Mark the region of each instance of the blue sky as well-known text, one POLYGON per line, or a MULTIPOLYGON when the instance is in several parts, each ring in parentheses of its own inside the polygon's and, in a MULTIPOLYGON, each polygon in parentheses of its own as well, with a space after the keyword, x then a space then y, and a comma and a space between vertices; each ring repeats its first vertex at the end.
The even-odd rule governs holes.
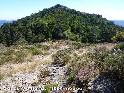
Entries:
POLYGON ((78 11, 90 13, 100 14, 104 17, 111 20, 124 20, 124 0, 0 0, 0 19, 13 20, 21 18, 27 16, 31 15, 30 14, 38 12, 40 10, 45 9, 43 8, 48 8, 55 5, 56 4, 61 4, 70 8, 78 10, 78 11))

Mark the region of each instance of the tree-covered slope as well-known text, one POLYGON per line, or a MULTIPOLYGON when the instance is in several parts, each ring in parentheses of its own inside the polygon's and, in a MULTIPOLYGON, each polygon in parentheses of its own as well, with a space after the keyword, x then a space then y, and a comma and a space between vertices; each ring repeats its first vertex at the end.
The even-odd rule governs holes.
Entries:
POLYGON ((25 41, 29 43, 35 43, 44 41, 48 40, 52 40, 67 39, 77 41, 94 43, 95 42, 111 42, 111 40, 116 40, 117 36, 116 37, 117 32, 121 32, 124 31, 124 28, 118 26, 113 23, 114 22, 109 21, 101 16, 102 15, 90 14, 86 13, 77 11, 73 9, 70 9, 64 6, 58 4, 48 9, 43 9, 43 10, 31 15, 13 22, 14 23, 10 23, 4 24, 1 28, 0 35, 0 40, 1 42, 6 44, 9 45, 16 43, 20 41, 25 41))

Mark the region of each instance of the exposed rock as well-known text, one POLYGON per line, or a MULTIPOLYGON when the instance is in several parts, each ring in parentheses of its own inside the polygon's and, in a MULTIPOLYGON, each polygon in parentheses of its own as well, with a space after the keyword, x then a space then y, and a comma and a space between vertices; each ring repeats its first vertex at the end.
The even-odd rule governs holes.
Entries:
POLYGON ((92 83, 92 87, 91 91, 93 91, 90 93, 124 93, 124 80, 119 79, 116 75, 117 74, 111 74, 109 73, 105 74, 107 73, 103 74, 97 77, 92 83))

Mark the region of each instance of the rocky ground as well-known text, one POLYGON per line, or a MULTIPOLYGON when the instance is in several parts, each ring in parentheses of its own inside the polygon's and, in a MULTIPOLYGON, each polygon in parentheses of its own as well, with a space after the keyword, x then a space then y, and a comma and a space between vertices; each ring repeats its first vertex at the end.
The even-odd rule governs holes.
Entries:
POLYGON ((24 74, 18 73, 16 74, 11 77, 6 78, 6 79, 1 81, 0 84, 0 88, 1 92, 14 93, 21 93, 19 92, 26 93, 41 93, 39 89, 37 88, 42 88, 40 89, 44 90, 45 85, 52 84, 59 84, 59 86, 63 86, 63 85, 66 81, 65 82, 66 78, 65 76, 66 70, 66 66, 62 67, 55 67, 51 65, 47 66, 49 65, 43 65, 43 69, 46 69, 47 70, 49 75, 46 77, 41 73, 37 71, 38 72, 30 73, 22 73, 24 74))
POLYGON ((42 56, 44 55, 36 55, 32 57, 33 62, 27 62, 16 64, 8 64, 1 66, 1 68, 0 69, 2 74, 9 74, 8 72, 12 73, 11 74, 11 76, 5 78, 0 81, 0 93, 40 93, 44 90, 45 86, 46 85, 55 84, 60 87, 61 86, 63 86, 66 81, 66 76, 65 74, 67 70, 67 66, 63 66, 63 67, 56 66, 51 64, 52 60, 52 58, 51 56, 57 52, 55 51, 61 50, 69 47, 65 46, 63 46, 58 49, 59 50, 54 49, 50 49, 49 51, 50 55, 42 56), (20 68, 23 69, 25 69, 25 71, 21 71, 20 68), (14 71, 15 69, 16 73, 14 73, 14 71), (27 70, 26 68, 27 66, 27 70), (20 71, 17 71, 18 70, 20 71))
MULTIPOLYGON (((0 93, 84 93, 84 90, 82 91, 78 91, 80 90, 75 88, 80 88, 85 87, 86 91, 85 93, 115 93, 111 91, 109 91, 109 89, 111 90, 114 88, 106 88, 107 84, 106 86, 104 82, 103 83, 104 79, 106 83, 109 82, 109 85, 117 83, 115 80, 110 80, 108 77, 100 76, 96 78, 92 78, 92 80, 87 82, 87 85, 85 81, 81 81, 82 78, 90 78, 94 76, 89 75, 89 74, 97 72, 97 71, 87 67, 87 66, 80 69, 77 75, 75 76, 79 78, 74 81, 73 80, 73 84, 70 84, 66 81, 68 80, 68 76, 67 74, 69 70, 68 69, 70 65, 69 63, 68 63, 64 65, 52 64, 53 60, 54 61, 52 57, 58 51, 68 49, 73 46, 68 44, 59 42, 59 43, 50 44, 48 43, 43 43, 43 45, 48 45, 53 47, 48 50, 49 53, 46 55, 35 55, 31 57, 31 62, 26 62, 15 64, 8 63, 1 66, 0 67, 0 71, 3 76, 4 73, 4 78, 0 80, 0 93), (68 91, 66 89, 64 90, 59 89, 62 88, 74 88, 68 91), (82 71, 87 71, 82 73, 82 71), (99 90, 102 89, 101 91, 99 90)), ((73 49, 73 54, 77 54, 79 57, 83 59, 83 57, 82 56, 89 52, 94 50, 94 48, 101 48, 106 47, 108 50, 113 48, 116 45, 112 44, 104 44, 100 45, 96 44, 98 45, 87 46, 81 47, 77 49, 73 49)), ((123 93, 122 91, 120 92, 116 92, 119 93, 123 93)))

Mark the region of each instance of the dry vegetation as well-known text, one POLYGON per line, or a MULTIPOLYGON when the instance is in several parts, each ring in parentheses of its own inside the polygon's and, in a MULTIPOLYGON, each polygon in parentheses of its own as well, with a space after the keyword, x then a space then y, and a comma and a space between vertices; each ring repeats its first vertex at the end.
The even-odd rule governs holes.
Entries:
MULTIPOLYGON (((55 74, 53 68, 53 72, 50 67, 51 66, 59 67, 62 68, 66 66, 67 70, 65 74, 62 74, 66 76, 63 79, 67 78, 66 83, 69 86, 67 87, 75 85, 74 84, 74 82, 77 77, 82 81, 90 81, 98 75, 105 72, 110 72, 108 71, 115 73, 115 72, 119 73, 119 77, 124 79, 124 70, 123 72, 124 66, 123 68, 124 53, 123 49, 124 45, 123 43, 119 44, 106 43, 102 44, 88 44, 78 43, 70 41, 58 41, 54 42, 48 41, 50 42, 39 43, 41 44, 27 45, 21 45, 9 47, 4 47, 2 52, 2 50, 1 49, 0 56, 0 77, 1 81, 7 79, 5 78, 13 77, 20 74, 31 73, 37 73, 38 80, 33 82, 32 83, 32 84, 37 85, 41 83, 42 82, 48 82, 50 83, 44 87, 48 89, 46 93, 50 93, 51 87, 53 85, 58 85, 60 84, 52 83, 50 82, 51 72, 55 74)), ((56 76, 57 79, 54 80, 59 80, 60 76, 56 76)), ((65 72, 60 72, 63 73, 65 72)))

